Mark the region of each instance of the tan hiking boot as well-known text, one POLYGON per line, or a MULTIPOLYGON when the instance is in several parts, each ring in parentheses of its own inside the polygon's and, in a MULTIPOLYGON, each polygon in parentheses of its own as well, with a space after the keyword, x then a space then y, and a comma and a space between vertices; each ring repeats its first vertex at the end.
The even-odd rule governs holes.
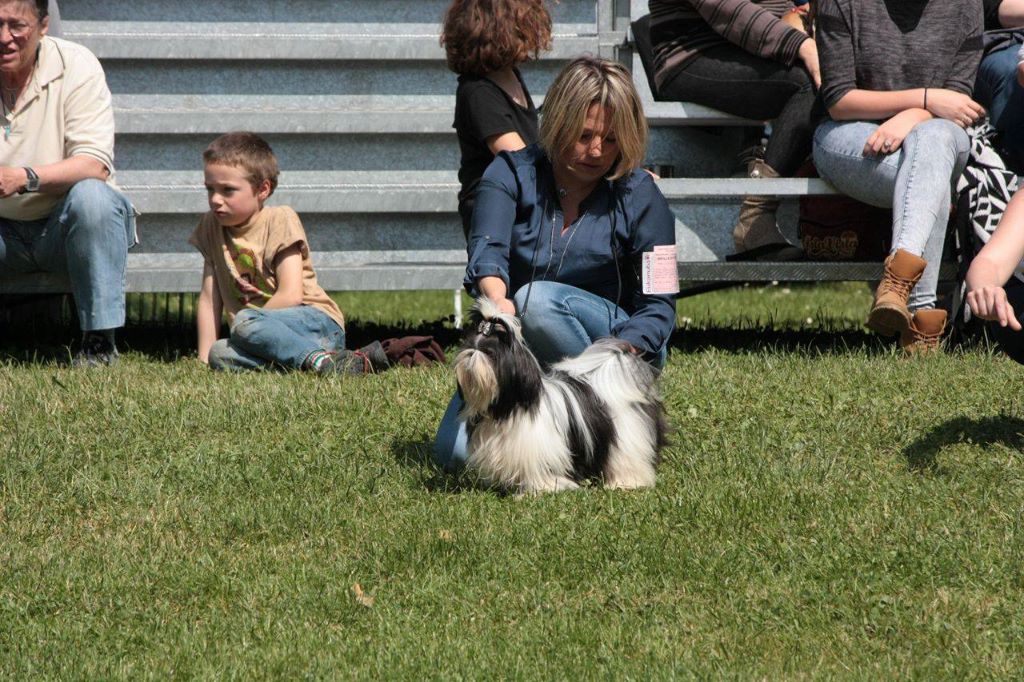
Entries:
MULTIPOLYGON (((778 227, 776 220, 776 213, 780 203, 777 198, 770 196, 747 196, 741 205, 739 219, 732 232, 736 251, 740 254, 758 249, 762 252, 772 252, 774 247, 779 260, 798 260, 803 255, 801 250, 789 243, 778 227)), ((750 161, 748 174, 750 178, 778 178, 779 174, 761 159, 750 161)), ((765 253, 770 257, 773 253, 765 253)))
POLYGON ((927 264, 925 260, 901 248, 886 257, 883 277, 875 293, 874 302, 867 321, 868 327, 879 334, 890 336, 903 333, 911 324, 911 315, 907 307, 908 300, 912 289, 920 279, 927 264))
POLYGON ((913 315, 909 326, 901 334, 900 345, 908 355, 924 355, 938 352, 947 321, 947 311, 940 309, 917 310, 913 315))

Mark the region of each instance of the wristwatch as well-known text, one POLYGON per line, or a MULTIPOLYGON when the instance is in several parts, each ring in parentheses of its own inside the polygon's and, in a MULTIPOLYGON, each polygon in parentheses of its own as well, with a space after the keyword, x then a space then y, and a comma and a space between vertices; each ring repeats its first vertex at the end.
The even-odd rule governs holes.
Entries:
POLYGON ((40 179, 37 173, 31 167, 25 167, 24 169, 27 175, 27 181, 25 187, 19 191, 19 194, 38 192, 40 187, 40 179))

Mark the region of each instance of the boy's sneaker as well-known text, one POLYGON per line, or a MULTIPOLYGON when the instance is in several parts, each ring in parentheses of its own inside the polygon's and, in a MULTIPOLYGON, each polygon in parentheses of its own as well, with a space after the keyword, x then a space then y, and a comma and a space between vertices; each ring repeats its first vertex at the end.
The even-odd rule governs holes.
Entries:
POLYGON ((383 348, 382 344, 378 341, 374 341, 369 344, 361 348, 354 352, 358 355, 362 355, 365 359, 372 373, 377 373, 385 371, 390 368, 390 362, 383 348))
POLYGON ((84 334, 81 347, 72 360, 72 367, 81 368, 105 366, 110 366, 117 362, 119 355, 114 342, 112 333, 91 331, 84 334))
POLYGON ((360 349, 353 351, 348 350, 334 351, 316 351, 309 356, 304 363, 304 367, 308 370, 320 374, 333 374, 356 375, 371 374, 383 371, 389 368, 390 364, 382 346, 377 340, 360 349))

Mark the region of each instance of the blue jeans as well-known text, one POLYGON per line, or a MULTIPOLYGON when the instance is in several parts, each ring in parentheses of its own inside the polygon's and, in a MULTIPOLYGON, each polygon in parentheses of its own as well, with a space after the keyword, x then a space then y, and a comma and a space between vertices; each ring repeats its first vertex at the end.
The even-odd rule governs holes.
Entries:
POLYGON ((76 183, 47 218, 30 221, 14 221, 0 218, 0 272, 24 273, 47 272, 68 274, 82 331, 113 329, 123 327, 125 320, 125 274, 128 249, 136 243, 134 210, 128 198, 104 182, 90 178, 76 183))
POLYGON ((1010 46, 987 55, 981 62, 976 80, 975 91, 975 99, 986 108, 991 124, 1002 134, 1002 149, 1006 154, 1011 165, 1017 168, 1024 168, 1024 89, 1017 83, 1016 74, 1018 45, 1015 43, 1010 46))
POLYGON ((877 123, 864 121, 825 121, 815 131, 813 151, 815 165, 819 173, 841 192, 870 205, 893 208, 893 227, 892 250, 903 249, 926 260, 927 264, 923 276, 912 292, 908 304, 910 311, 934 307, 940 266, 949 217, 953 186, 966 165, 969 149, 969 139, 965 131, 952 122, 942 119, 931 119, 915 126, 895 153, 877 157, 864 155, 863 150, 868 138, 879 127, 877 123))
MULTIPOLYGON (((615 325, 628 320, 629 315, 613 303, 599 296, 569 285, 547 281, 533 282, 525 315, 521 319, 524 339, 539 360, 545 365, 578 355, 597 339, 610 336, 615 325)), ((464 466, 467 456, 467 433, 465 423, 458 418, 464 403, 457 391, 443 415, 436 435, 433 454, 435 463, 448 472, 457 472, 464 466)), ((517 311, 522 311, 528 290, 528 285, 519 289, 514 296, 517 311)), ((663 347, 655 361, 656 366, 663 366, 667 357, 667 347, 663 347)))
POLYGON ((288 369, 300 369, 308 356, 316 350, 338 351, 344 348, 345 335, 341 327, 325 313, 311 306, 300 305, 294 307, 275 309, 245 309, 236 314, 228 338, 216 341, 211 348, 209 356, 209 367, 220 370, 239 370, 258 369, 276 366, 288 369))

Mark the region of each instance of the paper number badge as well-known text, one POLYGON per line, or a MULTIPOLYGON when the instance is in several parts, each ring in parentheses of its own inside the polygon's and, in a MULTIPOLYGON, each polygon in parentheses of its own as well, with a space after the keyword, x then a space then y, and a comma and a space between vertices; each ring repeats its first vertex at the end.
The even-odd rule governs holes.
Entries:
POLYGON ((655 246, 652 251, 647 251, 642 254, 642 289, 644 294, 653 295, 678 294, 679 288, 676 245, 667 245, 655 246))

